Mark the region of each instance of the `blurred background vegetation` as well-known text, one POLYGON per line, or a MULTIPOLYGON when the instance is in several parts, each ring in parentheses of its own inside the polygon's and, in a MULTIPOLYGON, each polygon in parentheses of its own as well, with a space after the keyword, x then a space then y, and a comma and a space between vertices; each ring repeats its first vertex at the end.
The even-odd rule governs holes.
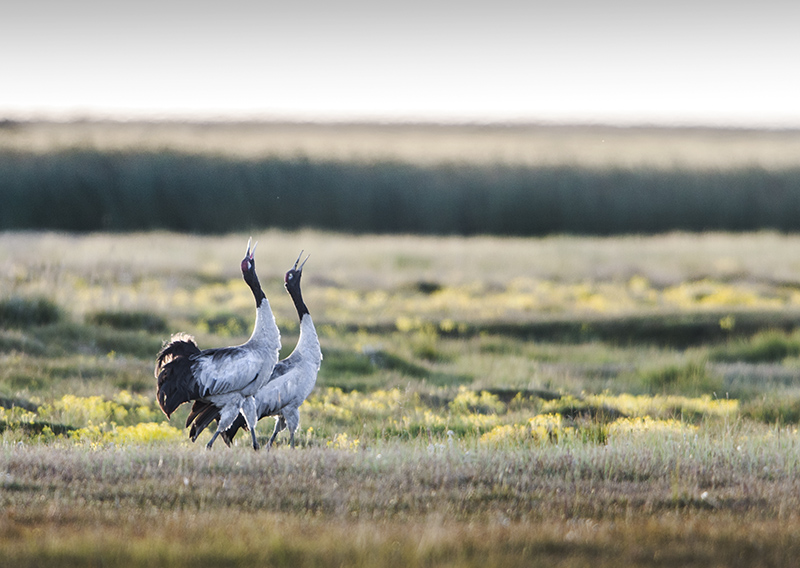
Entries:
POLYGON ((177 124, 74 123, 70 124, 6 123, 0 130, 0 230, 126 231, 160 229, 209 234, 265 228, 311 228, 350 233, 409 233, 447 235, 650 234, 674 231, 800 230, 800 132, 590 127, 379 125, 177 124))

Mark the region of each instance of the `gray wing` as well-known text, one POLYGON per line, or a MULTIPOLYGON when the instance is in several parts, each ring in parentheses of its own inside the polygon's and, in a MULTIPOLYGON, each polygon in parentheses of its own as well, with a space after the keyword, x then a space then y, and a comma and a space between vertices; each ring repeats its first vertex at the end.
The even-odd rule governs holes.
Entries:
POLYGON ((301 377, 301 367, 285 360, 277 365, 268 383, 261 388, 255 396, 259 417, 262 418, 275 415, 284 408, 291 406, 299 406, 305 398, 300 395, 298 384, 301 377))
POLYGON ((201 388, 202 396, 216 395, 239 391, 255 380, 263 364, 262 358, 252 351, 236 347, 207 350, 202 352, 194 358, 194 373, 201 388))
POLYGON ((285 360, 280 361, 275 365, 269 378, 267 384, 272 381, 280 377, 288 372, 292 368, 291 362, 287 359, 283 359, 285 360))

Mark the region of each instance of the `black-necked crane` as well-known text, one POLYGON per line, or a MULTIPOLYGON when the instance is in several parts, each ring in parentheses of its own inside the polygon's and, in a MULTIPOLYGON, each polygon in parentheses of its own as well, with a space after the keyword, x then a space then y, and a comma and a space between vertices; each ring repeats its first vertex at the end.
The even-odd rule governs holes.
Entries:
POLYGON ((254 396, 269 378, 278 359, 280 346, 280 334, 269 304, 257 277, 254 258, 255 244, 251 250, 249 240, 246 253, 241 263, 242 276, 254 295, 256 306, 256 320, 252 334, 248 341, 238 346, 200 350, 193 337, 183 333, 173 335, 158 354, 155 369, 158 403, 168 418, 182 403, 195 401, 185 426, 200 417, 211 414, 219 418, 217 430, 207 445, 210 450, 217 437, 230 427, 240 414, 250 430, 254 450, 259 448, 255 433, 258 415, 254 396))
MULTIPOLYGON (((259 419, 273 415, 277 421, 267 446, 271 447, 279 432, 288 427, 291 444, 294 448, 294 437, 300 423, 299 408, 313 390, 321 363, 322 355, 318 337, 309 311, 303 300, 300 285, 303 267, 308 258, 300 264, 301 253, 293 267, 285 275, 285 288, 293 300, 300 322, 300 331, 297 345, 289 356, 277 363, 267 383, 256 393, 255 398, 259 419)), ((251 428, 247 422, 238 417, 230 427, 221 434, 223 439, 228 445, 241 427, 251 428)), ((196 421, 192 431, 195 436, 215 418, 210 416, 204 421, 196 421)))

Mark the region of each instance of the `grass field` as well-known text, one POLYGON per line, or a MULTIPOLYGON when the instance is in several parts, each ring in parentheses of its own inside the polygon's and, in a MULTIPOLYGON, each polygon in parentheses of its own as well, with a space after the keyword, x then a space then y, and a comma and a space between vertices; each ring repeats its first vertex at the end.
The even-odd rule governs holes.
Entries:
MULTIPOLYGON (((230 450, 220 443, 210 452, 186 439, 184 407, 168 422, 154 402, 153 356, 171 332, 193 332, 202 348, 237 343, 249 336, 254 302, 237 269, 249 234, 203 237, 169 233, 110 234, 0 233, 0 546, 5 564, 17 566, 188 566, 196 564, 302 566, 786 566, 800 553, 800 433, 800 237, 768 233, 598 238, 552 237, 538 239, 371 236, 269 231, 255 234, 258 272, 282 330, 285 354, 294 346, 298 324, 281 279, 302 248, 311 254, 304 276, 304 296, 317 324, 325 357, 315 391, 302 407, 298 449, 291 450, 283 437, 272 451, 253 452, 242 439, 230 450)), ((272 430, 271 420, 258 425, 262 439, 272 430)))

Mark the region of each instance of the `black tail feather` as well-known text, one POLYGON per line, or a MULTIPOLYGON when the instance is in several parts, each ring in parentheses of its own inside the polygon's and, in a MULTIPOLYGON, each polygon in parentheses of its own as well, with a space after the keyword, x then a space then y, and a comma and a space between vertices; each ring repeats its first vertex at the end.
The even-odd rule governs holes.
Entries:
POLYGON ((192 441, 196 441, 197 437, 215 420, 218 420, 220 416, 219 409, 213 404, 206 402, 196 401, 193 406, 192 410, 186 422, 187 427, 191 424, 190 432, 189 434, 192 441))
POLYGON ((198 400, 194 402, 194 403, 188 416, 186 420, 185 427, 189 427, 190 424, 195 421, 195 419, 205 411, 207 411, 209 407, 213 407, 213 403, 198 400))
POLYGON ((200 390, 192 371, 192 356, 199 354, 200 350, 192 337, 186 334, 176 334, 167 342, 159 353, 156 360, 155 373, 157 380, 157 398, 162 411, 169 417, 182 404, 201 397, 200 390))
POLYGON ((239 414, 229 429, 221 433, 221 436, 226 445, 230 446, 234 437, 239 430, 239 429, 244 428, 246 431, 249 430, 243 416, 239 414))

